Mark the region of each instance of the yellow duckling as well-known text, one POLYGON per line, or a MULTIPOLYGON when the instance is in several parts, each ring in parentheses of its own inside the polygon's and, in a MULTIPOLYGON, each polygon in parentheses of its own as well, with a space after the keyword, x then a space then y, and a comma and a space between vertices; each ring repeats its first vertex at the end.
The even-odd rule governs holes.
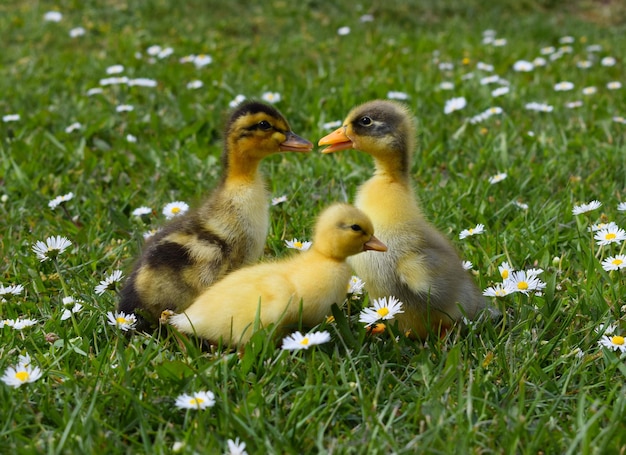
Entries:
POLYGON ((386 255, 361 255, 350 258, 349 262, 359 277, 365 281, 365 287, 371 298, 394 296, 404 303, 404 313, 397 316, 399 327, 420 338, 425 338, 429 332, 443 332, 464 316, 472 320, 485 306, 484 298, 469 274, 463 269, 461 259, 451 242, 425 219, 415 196, 410 177, 415 131, 415 119, 404 105, 391 101, 375 100, 354 108, 348 115, 340 128, 320 140, 318 145, 329 145, 321 152, 328 153, 354 148, 373 156, 375 165, 375 175, 360 186, 354 204, 371 218, 378 236, 389 247, 386 255))
MULTIPOLYGON (((222 155, 223 177, 215 190, 197 209, 178 216, 148 240, 144 249, 122 291, 118 309, 127 313, 136 312, 155 323, 165 309, 180 312, 189 306, 201 292, 228 273, 258 260, 262 254, 269 226, 269 194, 258 165, 262 159, 272 154, 284 151, 308 152, 313 148, 311 143, 293 133, 284 117, 275 108, 262 103, 251 101, 242 104, 233 111, 225 129, 225 143, 222 155)), ((150 325, 144 320, 140 327, 145 328, 150 325)))
POLYGON ((201 294, 183 313, 169 317, 169 322, 182 332, 193 334, 213 342, 221 342, 234 346, 241 346, 249 340, 254 331, 255 320, 264 326, 274 323, 282 327, 297 324, 300 320, 304 326, 314 326, 323 321, 333 303, 341 304, 345 299, 352 272, 345 258, 367 250, 386 251, 386 246, 375 237, 371 221, 363 212, 348 204, 333 204, 321 213, 316 224, 312 245, 309 250, 297 253, 283 260, 245 267, 228 275, 201 294))

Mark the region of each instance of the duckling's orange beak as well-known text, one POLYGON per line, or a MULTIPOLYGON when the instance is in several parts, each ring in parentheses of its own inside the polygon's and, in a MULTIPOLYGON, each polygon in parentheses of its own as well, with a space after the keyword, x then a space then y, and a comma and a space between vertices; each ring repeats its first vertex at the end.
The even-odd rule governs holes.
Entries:
POLYGON ((304 152, 308 152, 312 150, 313 144, 309 141, 301 137, 290 131, 284 134, 286 135, 286 139, 279 146, 279 150, 284 151, 304 152))
POLYGON ((388 250, 387 246, 374 236, 372 236, 369 241, 365 243, 363 247, 363 251, 373 250, 374 251, 384 252, 388 250))
POLYGON ((319 140, 318 145, 322 146, 324 145, 328 145, 330 146, 320 151, 325 154, 334 152, 353 148, 353 143, 350 139, 345 133, 345 127, 341 125, 338 129, 319 140))

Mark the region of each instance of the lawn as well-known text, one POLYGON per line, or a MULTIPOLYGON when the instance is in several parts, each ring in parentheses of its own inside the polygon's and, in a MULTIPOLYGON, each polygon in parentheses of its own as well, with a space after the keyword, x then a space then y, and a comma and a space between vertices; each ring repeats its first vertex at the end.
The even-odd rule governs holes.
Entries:
MULTIPOLYGON (((250 5, 241 1, 8 1, 0 5, 3 46, 0 59, 0 362, 1 440, 5 453, 230 453, 229 440, 245 443, 247 453, 431 454, 470 453, 626 454, 626 242, 619 237, 626 224, 626 131, 625 78, 626 10, 617 2, 527 2, 435 1, 291 2, 279 0, 250 5), (148 232, 164 224, 163 207, 174 200, 196 205, 220 180, 221 131, 235 97, 270 99, 287 118, 296 133, 314 142, 335 128, 353 106, 375 98, 401 98, 418 117, 418 147, 412 169, 415 190, 429 219, 456 244, 482 290, 502 283, 502 264, 518 271, 533 271, 545 287, 540 291, 488 298, 504 313, 501 321, 480 321, 424 342, 409 340, 389 323, 386 333, 370 335, 358 320, 359 309, 371 304, 367 294, 355 295, 316 331, 328 331, 331 341, 300 351, 282 350, 265 329, 256 334, 241 356, 165 330, 152 334, 126 332, 108 320, 117 303, 115 271, 127 276, 148 232), (211 391, 215 404, 204 409, 182 409, 175 404, 179 395, 211 391), (72 245, 38 257, 32 246, 53 236, 65 237, 72 245), (5 378, 18 363, 29 363, 32 382, 10 386, 5 378), (460 238, 461 231, 483 224, 485 232, 460 238), (132 215, 139 206, 151 208, 146 216, 132 215)), ((271 207, 271 223, 264 260, 296 253, 285 246, 286 239, 310 240, 314 217, 332 201, 352 201, 356 188, 372 174, 372 160, 355 150, 323 156, 316 147, 311 154, 279 154, 261 164, 273 197, 285 199, 271 207)))

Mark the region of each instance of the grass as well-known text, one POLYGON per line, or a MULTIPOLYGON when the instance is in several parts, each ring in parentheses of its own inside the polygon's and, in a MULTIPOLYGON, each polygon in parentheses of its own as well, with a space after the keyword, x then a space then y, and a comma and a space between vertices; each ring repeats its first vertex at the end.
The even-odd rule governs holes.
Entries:
MULTIPOLYGON (((0 372, 17 363, 17 355, 28 353, 43 372, 41 380, 16 388, 0 385, 3 406, 0 432, 3 449, 12 453, 170 453, 175 442, 185 443, 180 453, 224 453, 229 439, 241 438, 250 453, 626 453, 626 365, 623 354, 599 347, 599 324, 615 323, 622 336, 626 330, 623 272, 604 272, 599 260, 624 250, 624 244, 598 248, 587 229, 592 223, 611 220, 625 227, 626 213, 615 209, 626 197, 625 126, 612 118, 625 115, 622 90, 607 90, 610 80, 626 83, 621 55, 626 42, 620 3, 573 2, 566 11, 548 2, 408 2, 398 1, 352 3, 271 1, 252 6, 239 2, 9 1, 0 6, 0 25, 5 37, 0 63, 0 114, 20 114, 20 121, 0 123, 0 205, 1 285, 23 285, 25 290, 0 305, 2 319, 34 318, 38 324, 19 331, 6 326, 0 330, 0 372), (208 352, 195 340, 181 340, 171 333, 127 336, 105 322, 116 305, 115 291, 96 296, 94 287, 116 268, 127 272, 142 245, 142 232, 162 224, 161 207, 174 200, 197 201, 219 180, 220 133, 228 103, 239 93, 254 99, 268 90, 282 94, 278 105, 297 133, 314 141, 326 134, 323 123, 340 119, 357 103, 386 96, 391 90, 404 92, 421 125, 412 176, 426 214, 474 265, 477 282, 483 289, 500 280, 497 266, 506 260, 519 270, 540 266, 547 286, 542 296, 515 294, 494 301, 506 314, 501 324, 482 323, 423 344, 390 335, 368 337, 354 315, 368 296, 335 313, 336 321, 318 328, 330 331, 333 341, 305 352, 282 352, 259 331, 242 356, 220 351, 208 352), (113 64, 124 64, 124 76, 154 78, 158 87, 106 86, 100 95, 86 96, 113 64), (524 74, 511 70, 517 59, 533 60, 545 46, 560 47, 559 38, 573 36, 572 52, 524 74), (54 261, 39 262, 30 246, 52 235, 64 235, 74 244, 54 261), (216 406, 202 411, 184 411, 172 406, 177 395, 202 390, 215 392, 216 406), (494 73, 510 82, 510 93, 495 99, 479 79, 494 73), (82 311, 61 322, 66 294, 84 300, 82 311), (178 62, 183 55, 210 54, 214 63, 200 69, 178 62), (175 54, 150 63, 146 50, 152 45, 171 46, 175 54), (465 120, 497 104, 505 112, 473 125, 465 120), (447 116, 442 112, 446 99, 465 96, 468 106, 447 116), (574 217, 572 206, 597 199, 603 202, 601 209, 574 217), (482 44, 485 28, 508 40, 504 47, 482 44), (457 233, 480 222, 487 233, 460 241, 457 233), (144 204, 156 211, 145 223, 129 214, 144 204), (550 113, 528 111, 523 107, 534 100, 555 106, 550 113), (53 211, 48 201, 72 191, 76 197, 53 211), (61 23, 43 22, 43 14, 56 8, 64 14, 61 23), (575 83, 573 91, 557 92, 552 86, 563 79, 575 83), (501 171, 509 176, 492 186, 487 178, 501 171), (70 28, 84 26, 86 35, 72 40, 70 28), (614 67, 599 64, 605 55, 619 58, 614 67), (478 61, 494 65, 493 73, 475 69, 478 61), (205 83, 199 90, 186 89, 186 83, 198 79, 205 83), (117 113, 119 104, 133 104, 133 112, 117 113), (438 89, 443 80, 456 84, 452 91, 438 89), (440 71, 438 62, 453 62, 453 70, 440 71), (65 127, 79 121, 83 127, 67 134, 65 127), (583 100, 580 108, 567 109, 565 102, 583 100), (587 86, 598 87, 595 95, 581 95, 587 86), (358 20, 364 13, 373 13, 373 23, 358 20), (590 59, 592 68, 580 69, 575 64, 590 59), (587 53, 590 44, 602 45, 601 51, 587 53), (343 25, 351 28, 345 37, 336 32, 343 25), (528 210, 520 210, 513 201, 528 203, 528 210)), ((272 207, 266 257, 285 255, 284 239, 309 238, 312 221, 322 207, 336 200, 352 200, 356 187, 371 174, 371 162, 356 151, 327 156, 290 154, 273 157, 263 163, 273 196, 288 195, 288 202, 272 207)))

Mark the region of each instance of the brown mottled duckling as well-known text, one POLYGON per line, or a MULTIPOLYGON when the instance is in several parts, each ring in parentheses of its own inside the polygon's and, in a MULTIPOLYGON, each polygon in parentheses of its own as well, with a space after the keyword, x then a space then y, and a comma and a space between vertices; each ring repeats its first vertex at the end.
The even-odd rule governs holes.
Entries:
POLYGON ((224 147, 222 155, 223 173, 221 181, 205 202, 196 209, 176 217, 146 242, 144 249, 122 291, 118 309, 127 313, 134 312, 146 318, 140 328, 145 328, 158 319, 164 310, 183 311, 207 288, 225 275, 261 258, 269 226, 269 196, 259 165, 263 158, 282 151, 308 152, 313 148, 311 143, 293 133, 285 118, 274 107, 261 103, 252 101, 243 103, 234 110, 225 128, 224 147))

